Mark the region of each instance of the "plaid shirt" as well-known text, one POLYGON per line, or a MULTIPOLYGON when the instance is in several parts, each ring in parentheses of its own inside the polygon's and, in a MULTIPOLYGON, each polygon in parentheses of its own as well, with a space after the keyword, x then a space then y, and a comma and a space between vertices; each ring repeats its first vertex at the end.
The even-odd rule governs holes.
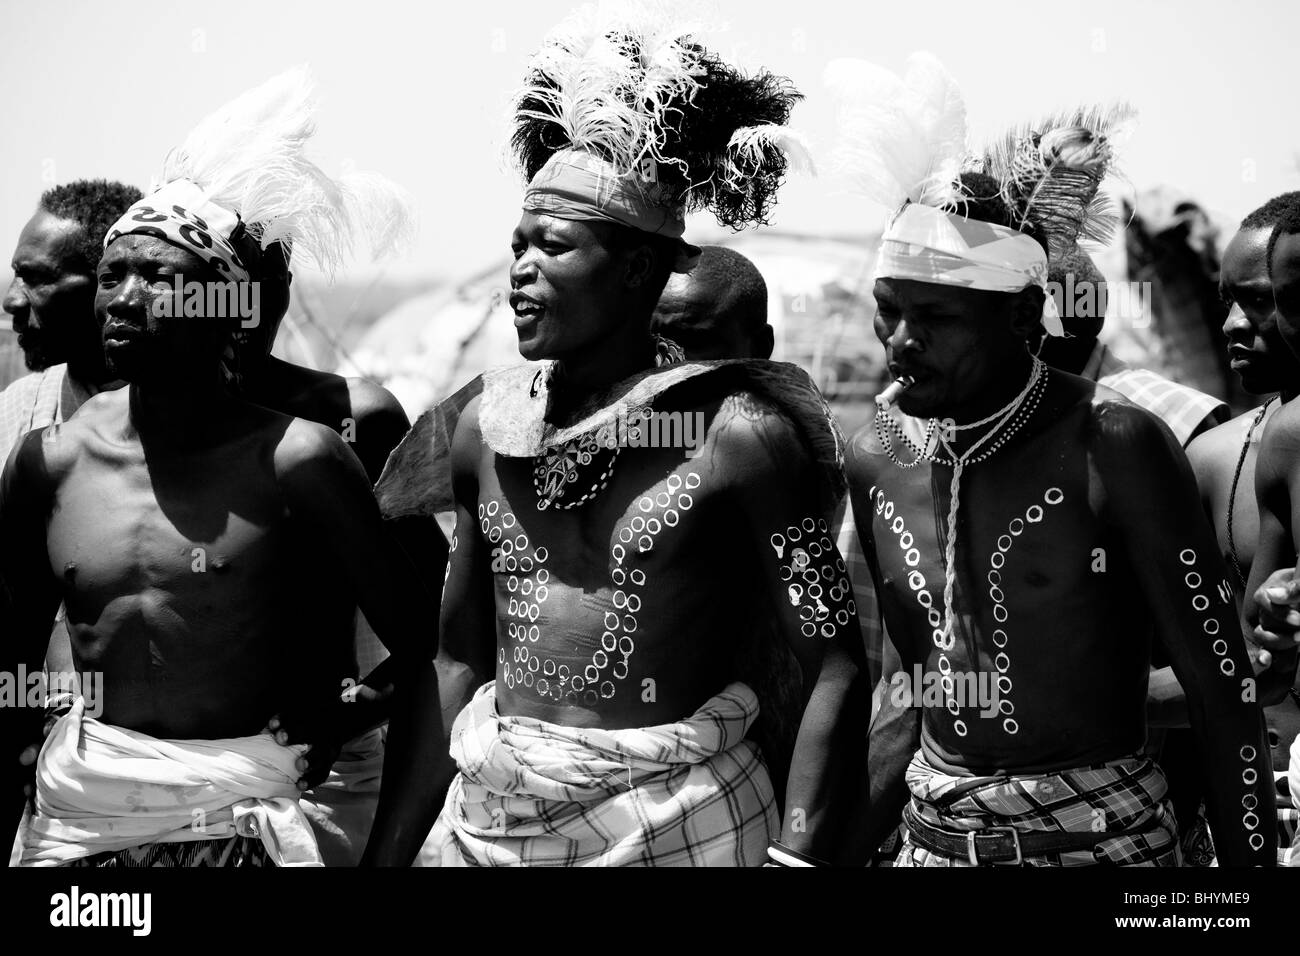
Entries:
POLYGON ((757 696, 743 684, 733 683, 681 722, 649 728, 617 730, 563 726, 521 716, 497 714, 494 681, 481 687, 454 723, 451 752, 460 770, 448 793, 446 804, 420 855, 426 866, 761 866, 779 826, 773 788, 756 745, 744 738, 758 713, 757 696))
POLYGON ((1148 370, 1132 368, 1112 354, 1107 346, 1098 342, 1080 376, 1112 389, 1135 404, 1160 418, 1171 430, 1184 449, 1207 418, 1212 418, 1212 425, 1226 422, 1231 416, 1229 407, 1222 401, 1198 390, 1179 384, 1148 370))
POLYGON ((40 372, 30 373, 12 383, 0 393, 0 457, 0 461, 6 461, 12 449, 29 431, 62 422, 71 417, 93 393, 67 374, 67 365, 59 364, 40 372))

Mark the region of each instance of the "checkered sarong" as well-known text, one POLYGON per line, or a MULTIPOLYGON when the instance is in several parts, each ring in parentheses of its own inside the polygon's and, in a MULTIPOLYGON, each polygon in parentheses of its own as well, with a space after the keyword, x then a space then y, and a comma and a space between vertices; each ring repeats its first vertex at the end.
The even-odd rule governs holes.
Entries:
POLYGON ((681 723, 639 729, 607 730, 563 726, 521 716, 503 717, 497 714, 494 683, 487 683, 461 713, 453 726, 451 752, 460 769, 421 857, 434 865, 667 866, 761 866, 778 825, 773 789, 757 746, 744 738, 758 714, 757 696, 744 684, 733 683, 681 723))
MULTIPOLYGON (((1084 850, 1024 857, 1025 866, 1071 866, 1101 864, 1149 866, 1178 866, 1176 825, 1171 805, 1164 799, 1167 788, 1163 774, 1152 760, 1133 757, 1094 766, 1036 775, 958 776, 934 769, 919 752, 908 767, 906 778, 912 797, 911 807, 923 821, 951 830, 964 831, 1011 826, 1024 833, 1118 831, 1144 828, 1154 820, 1159 822, 1143 833, 1113 837, 1084 850)), ((970 860, 950 858, 928 851, 907 837, 895 866, 971 866, 970 860)))

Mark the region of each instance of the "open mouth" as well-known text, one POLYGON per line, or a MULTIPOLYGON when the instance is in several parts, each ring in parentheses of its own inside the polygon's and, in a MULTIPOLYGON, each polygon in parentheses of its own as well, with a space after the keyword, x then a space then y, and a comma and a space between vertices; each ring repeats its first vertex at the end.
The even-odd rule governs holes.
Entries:
POLYGON ((531 300, 519 298, 512 302, 512 307, 515 314, 515 328, 523 328, 533 325, 541 319, 546 311, 544 306, 531 300))

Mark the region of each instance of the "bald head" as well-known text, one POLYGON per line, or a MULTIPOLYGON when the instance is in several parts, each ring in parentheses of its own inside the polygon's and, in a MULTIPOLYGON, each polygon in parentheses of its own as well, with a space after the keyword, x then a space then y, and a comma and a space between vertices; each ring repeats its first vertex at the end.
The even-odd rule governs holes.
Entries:
POLYGON ((682 345, 688 359, 699 360, 744 358, 767 359, 773 352, 773 331, 767 323, 767 288, 762 276, 752 262, 738 252, 723 246, 703 246, 699 262, 689 274, 673 274, 661 295, 653 315, 652 330, 682 345))

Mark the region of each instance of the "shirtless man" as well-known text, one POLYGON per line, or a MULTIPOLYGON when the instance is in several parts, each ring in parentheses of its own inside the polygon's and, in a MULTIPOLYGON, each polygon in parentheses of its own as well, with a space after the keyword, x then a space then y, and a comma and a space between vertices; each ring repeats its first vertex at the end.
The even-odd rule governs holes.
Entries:
MULTIPOLYGON (((772 616, 814 690, 801 731, 787 800, 810 855, 836 857, 858 778, 851 754, 834 767, 823 763, 832 742, 862 750, 867 714, 860 645, 842 565, 828 536, 827 517, 835 497, 834 439, 812 383, 790 366, 684 364, 678 348, 649 334, 651 313, 669 274, 690 259, 679 216, 645 199, 646 182, 587 150, 581 138, 557 148, 554 125, 522 118, 515 136, 531 183, 512 239, 511 300, 524 366, 485 375, 483 395, 468 404, 455 429, 452 466, 457 520, 441 618, 442 653, 464 666, 463 693, 477 691, 455 724, 451 749, 460 767, 426 849, 433 863, 444 865, 760 865, 778 826, 773 787, 750 732, 759 712, 779 703, 761 694, 754 658, 755 622, 772 616), (592 436, 620 417, 620 407, 645 429, 672 415, 699 422, 692 448, 679 441, 646 448, 636 437, 615 448, 592 436)), ((368 858, 405 864, 437 812, 436 791, 408 770, 425 760, 418 749, 396 766, 396 715, 385 782, 368 858)), ((713 141, 726 141, 734 115, 690 116, 712 96, 764 116, 784 116, 794 100, 773 77, 749 87, 730 67, 689 45, 682 52, 704 72, 694 99, 679 102, 696 129, 714 122, 713 141)), ((589 48, 593 57, 618 56, 610 37, 640 38, 647 23, 625 22, 596 31, 589 48)), ((719 177, 687 145, 689 177, 665 164, 658 171, 674 189, 719 177)), ((768 158, 745 189, 760 210, 775 186, 768 158)))
MULTIPOLYGON (((1257 460, 1264 434, 1276 410, 1292 401, 1300 389, 1300 362, 1288 347, 1280 331, 1267 265, 1267 246, 1272 230, 1284 213, 1300 204, 1300 193, 1289 193, 1276 197, 1247 216, 1225 249, 1220 282, 1221 294, 1231 310, 1224 326, 1232 367, 1239 374, 1244 389, 1253 394, 1270 396, 1263 404, 1192 441, 1187 451, 1202 494, 1202 501, 1215 526, 1222 552, 1230 570, 1239 605, 1254 564, 1261 520, 1254 492, 1257 460)), ((1284 771, 1291 741, 1295 738, 1300 711, 1292 694, 1277 706, 1266 709, 1275 768, 1284 771)))
POLYGON ((953 215, 909 205, 892 222, 875 287, 876 327, 893 374, 915 381, 897 399, 904 421, 883 419, 851 440, 846 464, 852 505, 888 629, 886 674, 898 672, 871 731, 871 807, 864 823, 872 846, 885 836, 910 792, 900 865, 1076 865, 1094 863, 1174 865, 1177 839, 1159 770, 1138 755, 1145 738, 1144 702, 1153 631, 1163 643, 1188 694, 1192 724, 1210 775, 1210 819, 1223 864, 1272 863, 1272 807, 1267 756, 1249 663, 1212 531, 1200 516, 1195 485, 1175 440, 1155 418, 1090 382, 1045 368, 1026 351, 1042 310, 1047 243, 999 200, 997 182, 969 173, 961 181, 970 200, 953 215), (1010 245, 997 262, 1024 260, 1024 288, 1018 292, 980 289, 980 255, 993 237, 1010 245), (937 212, 956 228, 955 239, 934 262, 971 261, 960 278, 949 284, 916 238, 937 212), (944 691, 930 702, 905 685, 909 675, 939 675, 944 691), (928 434, 907 426, 929 419, 928 434))
POLYGON ((690 361, 737 358, 770 359, 774 345, 774 331, 767 321, 768 291, 762 275, 749 259, 728 246, 701 246, 700 260, 690 272, 671 277, 654 310, 652 330, 680 345, 690 361))
POLYGON ((240 393, 246 400, 290 415, 330 426, 350 443, 372 483, 377 481, 388 456, 410 427, 409 419, 396 399, 383 387, 363 378, 350 378, 299 366, 273 356, 271 351, 289 303, 292 276, 282 247, 277 244, 268 249, 261 279, 261 306, 258 324, 238 332, 238 373, 240 393))
MULTIPOLYGON (((1259 513, 1259 536, 1248 580, 1244 616, 1246 626, 1266 652, 1260 658, 1270 666, 1261 676, 1261 700, 1270 704, 1280 700, 1294 685, 1300 636, 1300 577, 1295 571, 1300 533, 1300 456, 1300 412, 1294 399, 1281 404, 1264 428, 1255 473, 1255 492, 1259 513)), ((1266 259, 1276 312, 1277 330, 1291 351, 1300 356, 1300 209, 1293 207, 1281 215, 1268 240, 1266 259)), ((1289 767, 1291 805, 1300 807, 1300 756, 1293 742, 1289 767)), ((1293 841, 1289 858, 1293 865, 1299 843, 1293 841)))
MULTIPOLYGON (((260 305, 256 325, 237 331, 237 393, 248 401, 284 414, 325 425, 339 433, 361 462, 372 485, 377 480, 391 451, 410 428, 403 408, 386 389, 365 379, 344 377, 295 365, 269 354, 289 304, 292 276, 285 247, 277 243, 267 249, 259 265, 260 305)), ((304 795, 302 805, 315 832, 325 865, 357 865, 372 823, 383 759, 383 723, 389 718, 393 688, 392 665, 382 644, 345 593, 320 593, 319 602, 333 605, 332 619, 356 619, 355 649, 335 678, 346 706, 339 729, 343 746, 340 759, 323 785, 304 795)), ((387 523, 387 541, 417 565, 424 580, 436 580, 445 571, 447 543, 432 520, 409 517, 387 523)), ((280 728, 278 715, 270 726, 280 728)))
MULTIPOLYGON (((389 646, 429 622, 434 609, 418 604, 424 590, 385 544, 378 511, 359 460, 330 428, 270 411, 229 394, 221 364, 241 315, 190 317, 164 307, 175 280, 248 282, 261 272, 261 252, 236 212, 208 198, 213 194, 241 194, 237 183, 210 179, 213 158, 229 159, 225 144, 190 138, 185 154, 196 181, 179 177, 129 210, 107 235, 95 299, 109 368, 132 386, 89 402, 73 422, 26 437, 6 466, 0 503, 0 572, 9 655, 31 667, 54 607, 65 601, 76 670, 103 674, 103 711, 94 721, 78 703, 55 727, 38 766, 37 810, 27 834, 25 863, 220 865, 320 862, 295 798, 310 770, 302 747, 261 732, 271 714, 284 713, 302 737, 327 743, 311 755, 327 769, 341 716, 337 679, 352 651, 352 617, 337 615, 323 593, 360 607, 389 646), (169 814, 130 817, 129 795, 141 789, 169 814), (123 777, 124 758, 155 760, 147 784, 123 777), (200 765, 209 785, 194 787, 193 768, 200 765), (160 752, 152 738, 166 738, 176 746, 160 752), (223 740, 215 761, 206 741, 223 740)), ((246 95, 226 110, 253 106, 269 142, 306 88, 304 76, 290 72, 246 95)), ((278 197, 315 181, 283 171, 278 197)), ((264 166, 245 155, 248 175, 264 166)))

